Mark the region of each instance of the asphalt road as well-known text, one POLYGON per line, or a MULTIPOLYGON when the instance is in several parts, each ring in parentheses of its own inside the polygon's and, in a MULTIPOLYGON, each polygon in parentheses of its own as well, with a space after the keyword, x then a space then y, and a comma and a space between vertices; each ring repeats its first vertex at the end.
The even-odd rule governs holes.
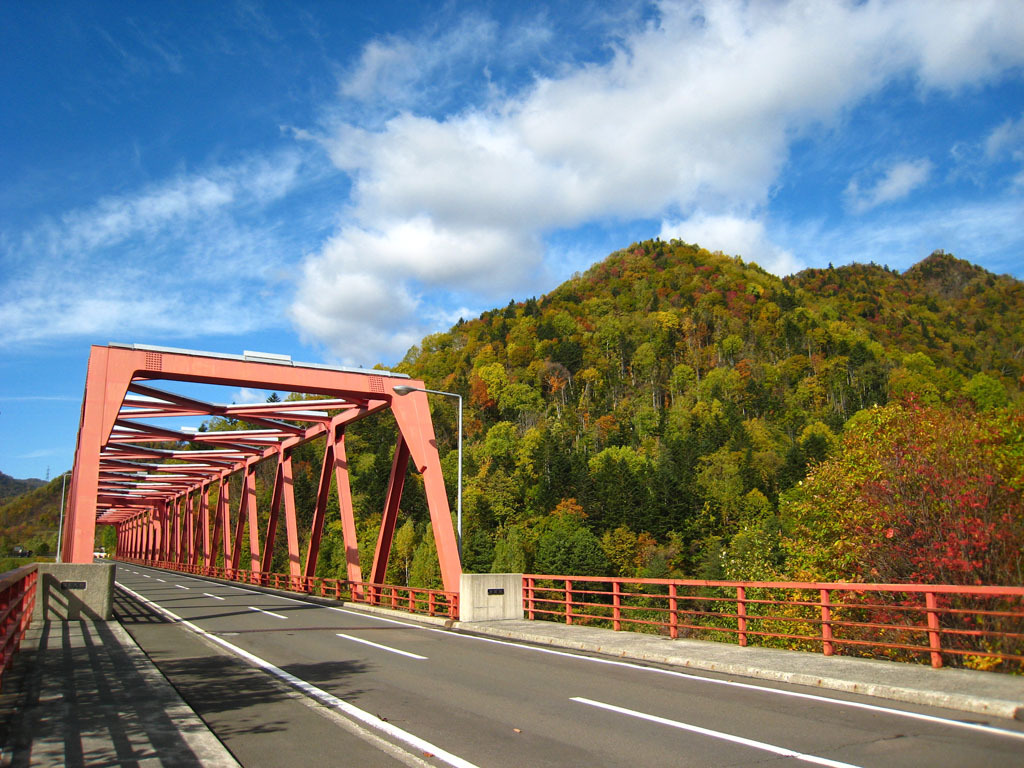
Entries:
POLYGON ((722 685, 723 676, 703 675, 472 636, 425 625, 309 603, 178 574, 118 564, 118 617, 189 703, 246 767, 314 765, 584 766, 743 766, 812 764, 830 766, 1024 766, 1024 724, 959 721, 951 711, 889 704, 875 699, 772 684, 738 687, 722 685), (813 693, 816 698, 801 698, 793 693, 813 693))

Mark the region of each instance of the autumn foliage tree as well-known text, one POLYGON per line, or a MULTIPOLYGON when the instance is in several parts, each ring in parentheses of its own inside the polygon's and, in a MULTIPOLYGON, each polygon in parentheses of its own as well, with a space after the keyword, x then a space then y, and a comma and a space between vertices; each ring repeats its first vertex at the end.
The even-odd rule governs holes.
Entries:
POLYGON ((781 509, 786 531, 787 567, 791 575, 800 579, 853 580, 873 582, 1024 585, 1024 413, 997 408, 979 412, 968 401, 946 406, 926 405, 913 398, 907 401, 864 411, 849 421, 839 453, 815 467, 803 482, 785 496, 781 509))

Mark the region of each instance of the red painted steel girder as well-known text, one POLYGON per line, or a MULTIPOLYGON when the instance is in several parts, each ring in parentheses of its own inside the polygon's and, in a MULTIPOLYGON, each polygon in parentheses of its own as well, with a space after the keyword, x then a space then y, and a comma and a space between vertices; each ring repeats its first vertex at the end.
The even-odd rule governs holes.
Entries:
POLYGON ((324 464, 304 572, 314 573, 331 479, 338 492, 349 580, 362 581, 344 442, 345 426, 379 411, 391 409, 398 427, 398 443, 374 563, 374 574, 386 567, 408 460, 422 476, 445 589, 457 592, 461 567, 426 394, 418 391, 398 398, 392 388, 399 382, 422 390, 424 383, 390 372, 294 363, 284 356, 250 353, 240 356, 133 345, 116 344, 91 347, 62 551, 65 562, 90 562, 96 523, 117 525, 119 552, 127 556, 153 560, 213 564, 220 555, 229 567, 239 568, 245 534, 249 541, 248 563, 254 571, 268 571, 281 511, 285 520, 290 572, 299 577, 301 566, 289 451, 298 445, 326 436, 324 464), (284 391, 323 399, 219 405, 153 385, 160 381, 284 391), (261 531, 255 491, 255 466, 263 461, 275 461, 277 468, 266 530, 261 531), (189 417, 235 419, 257 428, 205 432, 167 425, 189 417), (241 495, 233 522, 227 480, 236 474, 242 477, 241 495), (211 506, 209 495, 216 484, 218 501, 211 506))

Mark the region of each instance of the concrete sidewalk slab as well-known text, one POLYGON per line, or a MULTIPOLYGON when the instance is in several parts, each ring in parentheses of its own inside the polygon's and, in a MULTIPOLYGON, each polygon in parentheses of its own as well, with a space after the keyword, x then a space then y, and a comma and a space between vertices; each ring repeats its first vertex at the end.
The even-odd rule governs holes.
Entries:
POLYGON ((682 639, 541 621, 506 620, 486 622, 461 622, 454 625, 458 630, 493 637, 554 647, 597 653, 622 658, 866 695, 914 704, 939 707, 1009 719, 1024 720, 1024 677, 951 668, 934 669, 929 666, 838 656, 827 657, 811 653, 682 639))
POLYGON ((9 680, 6 676, 0 711, 5 739, 0 764, 15 766, 154 766, 238 768, 239 764, 181 698, 118 623, 89 620, 33 623, 23 642, 9 680))

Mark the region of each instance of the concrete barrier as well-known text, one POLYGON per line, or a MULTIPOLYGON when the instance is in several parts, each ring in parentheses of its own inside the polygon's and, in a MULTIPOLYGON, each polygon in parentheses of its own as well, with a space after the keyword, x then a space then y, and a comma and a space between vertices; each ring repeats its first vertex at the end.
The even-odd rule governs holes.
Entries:
POLYGON ((39 563, 38 569, 37 591, 33 622, 52 620, 62 621, 86 618, 94 620, 107 621, 112 619, 114 576, 115 565, 111 563, 39 563))
POLYGON ((468 574, 462 573, 460 583, 459 607, 460 611, 459 620, 464 622, 515 619, 523 619, 522 582, 523 574, 468 574))

